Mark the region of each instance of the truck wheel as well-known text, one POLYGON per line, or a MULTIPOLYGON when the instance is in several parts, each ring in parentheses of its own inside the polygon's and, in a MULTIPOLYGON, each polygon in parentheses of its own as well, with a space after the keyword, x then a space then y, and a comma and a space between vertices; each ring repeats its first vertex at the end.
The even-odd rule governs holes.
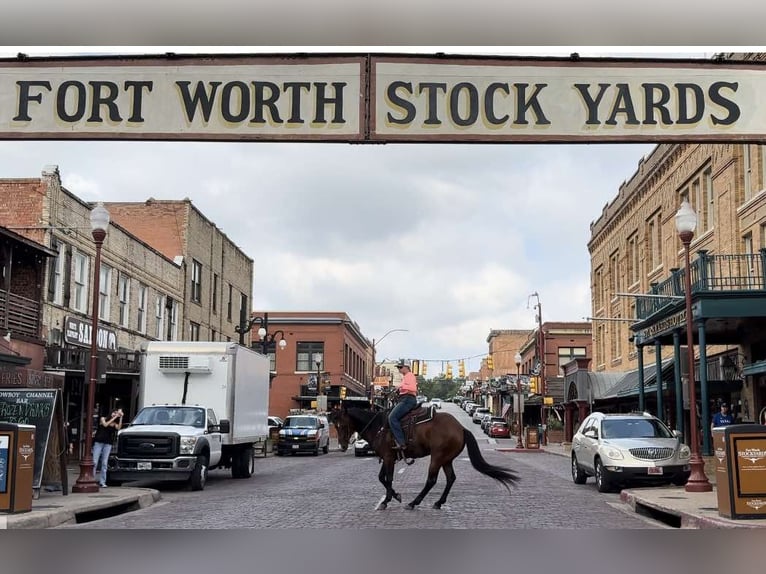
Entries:
POLYGON ((241 450, 233 457, 231 470, 233 478, 237 479, 250 478, 254 470, 254 456, 252 446, 241 450))
POLYGON ((204 489, 207 481, 208 467, 208 458, 204 455, 200 455, 197 459, 195 466, 190 477, 189 482, 192 491, 200 491, 204 489))

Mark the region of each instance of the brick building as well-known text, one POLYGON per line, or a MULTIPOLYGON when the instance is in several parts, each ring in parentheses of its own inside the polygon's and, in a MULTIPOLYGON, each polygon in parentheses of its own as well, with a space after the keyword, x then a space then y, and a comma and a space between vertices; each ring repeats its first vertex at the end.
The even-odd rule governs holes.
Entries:
MULTIPOLYGON (((659 145, 639 162, 638 171, 620 187, 618 196, 603 208, 601 216, 591 224, 590 250, 594 330, 593 370, 597 372, 639 372, 631 387, 621 389, 621 399, 638 408, 650 409, 677 428, 688 427, 688 397, 684 405, 681 397, 688 370, 681 351, 686 342, 684 249, 675 226, 675 215, 683 201, 688 201, 697 213, 697 226, 691 245, 691 271, 697 394, 703 422, 716 412, 717 401, 731 402, 741 420, 754 420, 766 410, 766 172, 766 145, 685 143, 659 145)), ((709 452, 709 424, 703 423, 705 451, 709 452)))
POLYGON ((254 324, 250 335, 254 345, 260 346, 258 330, 263 325, 266 329, 267 352, 272 362, 272 378, 269 399, 270 415, 285 417, 292 409, 315 409, 319 407, 318 395, 327 395, 327 409, 331 409, 346 397, 369 397, 372 372, 371 364, 372 344, 362 333, 358 325, 344 312, 255 312, 251 316, 262 319, 254 324), (279 341, 284 339, 287 344, 280 349, 279 341))
POLYGON ((114 221, 173 261, 179 264, 183 272, 186 289, 180 293, 182 313, 178 319, 183 331, 181 340, 238 341, 235 329, 249 312, 252 299, 253 271, 253 260, 240 249, 219 229, 198 210, 189 199, 179 200, 161 200, 149 199, 144 202, 123 203, 108 202, 104 205, 110 212, 114 221))
MULTIPOLYGON (((208 241, 208 255, 211 245, 220 246, 225 255, 227 241, 214 232, 212 224, 194 223, 203 216, 193 214, 187 201, 175 203, 187 206, 186 222, 168 232, 176 241, 176 250, 164 235, 139 237, 121 224, 120 219, 131 222, 117 206, 118 218, 112 217, 101 252, 98 343, 100 384, 96 388, 96 404, 101 411, 120 405, 129 417, 134 414, 138 392, 141 343, 153 340, 191 340, 190 326, 196 317, 206 317, 210 299, 201 298, 198 304, 191 301, 191 273, 184 260, 196 257, 198 261, 207 261, 204 251, 185 238, 191 233, 208 241), (190 312, 186 305, 199 307, 190 312)), ((9 179, 0 180, 0 224, 26 240, 38 243, 50 256, 44 270, 35 276, 40 317, 38 340, 44 344, 43 368, 48 372, 61 374, 64 378, 64 407, 72 444, 81 443, 86 398, 92 317, 92 268, 95 251, 89 220, 93 205, 83 201, 62 186, 57 166, 47 166, 39 178, 9 179)), ((243 285, 242 293, 251 293, 252 272, 246 287, 242 283, 241 274, 247 258, 240 254, 228 264, 210 268, 221 270, 221 284, 243 285)), ((225 336, 229 339, 236 334, 226 323, 224 313, 225 336)), ((210 290, 212 272, 200 289, 210 290)))

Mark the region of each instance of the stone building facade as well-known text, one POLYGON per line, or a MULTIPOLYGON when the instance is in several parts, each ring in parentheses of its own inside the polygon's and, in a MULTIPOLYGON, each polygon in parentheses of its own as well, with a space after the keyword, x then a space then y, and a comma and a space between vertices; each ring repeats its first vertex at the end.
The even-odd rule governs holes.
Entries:
MULTIPOLYGON (((697 213, 697 227, 691 244, 694 309, 695 380, 706 379, 700 390, 702 420, 711 417, 717 401, 731 402, 742 420, 754 420, 766 407, 766 379, 757 364, 766 359, 766 339, 762 335, 764 324, 766 241, 766 146, 752 143, 709 144, 703 143, 660 144, 640 161, 636 173, 622 185, 616 198, 604 207, 600 216, 591 225, 590 253, 594 340, 592 369, 597 372, 625 372, 641 369, 644 362, 659 368, 668 360, 680 363, 678 347, 686 344, 683 281, 685 270, 684 249, 675 226, 675 214, 686 199, 697 213), (726 360, 738 366, 732 380, 724 374, 726 360)), ((681 427, 680 415, 666 395, 679 396, 667 380, 659 387, 657 399, 650 397, 663 418, 681 427)), ((680 364, 675 379, 686 378, 684 364, 680 364)))
POLYGON ((249 314, 252 298, 253 272, 253 260, 248 256, 212 222, 199 211, 190 200, 163 200, 149 199, 144 202, 109 202, 104 205, 112 213, 113 220, 178 264, 183 271, 185 288, 180 294, 182 314, 178 317, 183 333, 180 338, 184 340, 237 341, 240 337, 235 330, 249 314))

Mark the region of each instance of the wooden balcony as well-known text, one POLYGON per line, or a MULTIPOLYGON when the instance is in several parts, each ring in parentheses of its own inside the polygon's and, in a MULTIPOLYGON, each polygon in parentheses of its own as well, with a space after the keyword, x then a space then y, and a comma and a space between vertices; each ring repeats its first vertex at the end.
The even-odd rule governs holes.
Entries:
MULTIPOLYGON (((46 346, 45 367, 48 369, 66 371, 85 371, 90 354, 90 349, 86 348, 64 347, 46 346)), ((140 369, 140 352, 107 352, 100 353, 104 358, 106 373, 117 373, 138 374, 140 369)))
MULTIPOLYGON (((766 249, 761 249, 758 254, 710 255, 705 251, 699 251, 696 259, 690 262, 691 293, 700 295, 717 293, 732 296, 766 290, 766 249)), ((650 297, 636 296, 636 317, 640 322, 670 307, 675 306, 684 297, 685 269, 672 269, 671 277, 653 286, 649 293, 650 297)))
POLYGON ((34 338, 39 338, 39 330, 41 311, 41 304, 37 301, 0 289, 0 328, 4 330, 10 330, 12 333, 34 338))

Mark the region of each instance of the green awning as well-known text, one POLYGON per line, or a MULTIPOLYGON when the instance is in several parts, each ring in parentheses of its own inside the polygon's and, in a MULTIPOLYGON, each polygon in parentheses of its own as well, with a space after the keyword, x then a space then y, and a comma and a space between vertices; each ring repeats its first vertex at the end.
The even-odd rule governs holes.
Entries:
POLYGON ((742 370, 742 374, 746 376, 759 374, 766 373, 766 360, 762 360, 756 362, 749 365, 745 365, 742 370))

